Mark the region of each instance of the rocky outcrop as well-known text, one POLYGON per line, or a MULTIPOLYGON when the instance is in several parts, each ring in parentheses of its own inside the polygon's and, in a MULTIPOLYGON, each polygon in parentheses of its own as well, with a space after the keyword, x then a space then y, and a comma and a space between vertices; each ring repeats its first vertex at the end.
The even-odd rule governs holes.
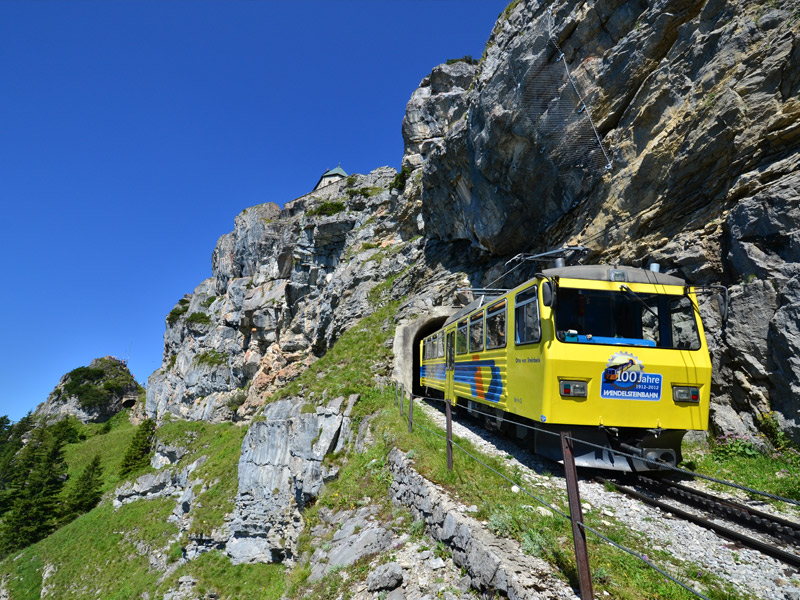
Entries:
POLYGON ((216 421, 249 417, 275 389, 294 377, 321 354, 351 325, 381 303, 377 285, 409 268, 419 257, 420 239, 407 234, 418 232, 415 209, 401 196, 388 190, 396 170, 387 167, 326 187, 324 198, 315 192, 286 204, 282 210, 272 203, 249 208, 236 217, 234 231, 221 237, 212 256, 212 275, 178 303, 167 318, 163 366, 148 379, 147 415, 160 419, 166 412, 183 418, 216 421))
POLYGON ((53 422, 72 416, 84 423, 92 422, 101 423, 106 421, 124 408, 134 407, 144 390, 134 379, 125 362, 110 356, 92 360, 88 366, 79 367, 62 376, 58 384, 50 394, 45 402, 38 406, 34 414, 46 421, 53 422))
POLYGON ((477 69, 471 62, 459 61, 454 63, 440 65, 434 68, 430 75, 424 78, 408 102, 402 128, 405 150, 402 164, 402 168, 413 169, 420 167, 433 149, 442 143, 447 132, 460 119, 464 117, 467 106, 465 100, 466 92, 472 83, 477 69))
POLYGON ((353 395, 346 401, 340 396, 323 407, 297 399, 280 400, 267 405, 263 412, 264 420, 252 423, 243 442, 238 473, 239 484, 235 510, 228 524, 230 535, 225 549, 234 564, 260 562, 276 562, 293 563, 297 539, 303 530, 302 510, 318 496, 325 482, 336 476, 338 469, 323 462, 327 455, 345 449, 351 439, 350 416, 358 395, 353 395))
MULTIPOLYGON (((314 538, 329 539, 326 544, 317 547, 310 559, 311 572, 308 578, 312 581, 317 581, 333 570, 348 566, 363 558, 378 554, 389 549, 396 540, 389 529, 376 517, 378 510, 373 506, 367 506, 357 510, 334 513, 323 509, 320 515, 322 523, 313 529, 314 538)), ((398 585, 403 582, 401 574, 398 585)))

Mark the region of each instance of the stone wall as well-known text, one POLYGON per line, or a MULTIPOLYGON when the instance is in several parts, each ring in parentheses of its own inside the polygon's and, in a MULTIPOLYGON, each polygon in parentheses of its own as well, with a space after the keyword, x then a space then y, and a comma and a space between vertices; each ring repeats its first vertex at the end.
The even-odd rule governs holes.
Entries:
POLYGON ((496 591, 512 600, 535 599, 578 598, 567 584, 553 576, 550 566, 543 560, 523 554, 515 542, 492 535, 475 519, 469 516, 467 507, 461 506, 447 497, 441 489, 426 480, 413 469, 405 454, 394 448, 389 455, 388 465, 394 478, 390 492, 395 503, 408 507, 416 518, 424 521, 427 531, 432 538, 446 544, 451 548, 455 564, 463 568, 472 579, 472 587, 480 591, 496 591))

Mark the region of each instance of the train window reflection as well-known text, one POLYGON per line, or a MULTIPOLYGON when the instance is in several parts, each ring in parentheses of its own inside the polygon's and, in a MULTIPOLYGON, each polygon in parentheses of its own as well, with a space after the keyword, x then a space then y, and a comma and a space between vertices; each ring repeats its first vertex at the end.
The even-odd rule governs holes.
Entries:
POLYGON ((456 354, 463 354, 467 353, 467 320, 465 319, 459 322, 458 325, 456 337, 456 354))
POLYGON ((537 286, 533 286, 515 296, 515 342, 519 345, 539 342, 541 338, 541 330, 538 307, 537 286))
POLYGON ((469 346, 470 352, 479 352, 483 350, 483 310, 479 313, 474 315, 470 318, 469 331, 469 346))
POLYGON ((685 296, 592 290, 559 288, 555 311, 556 333, 559 340, 567 342, 643 346, 696 350, 700 348, 700 340, 692 301, 685 296))
POLYGON ((670 299, 670 316, 672 340, 673 346, 677 348, 695 350, 700 348, 700 342, 699 335, 694 314, 694 307, 690 299, 685 296, 670 299))
POLYGON ((486 343, 487 349, 500 348, 505 347, 506 343, 506 301, 503 300, 487 309, 486 324, 486 343))

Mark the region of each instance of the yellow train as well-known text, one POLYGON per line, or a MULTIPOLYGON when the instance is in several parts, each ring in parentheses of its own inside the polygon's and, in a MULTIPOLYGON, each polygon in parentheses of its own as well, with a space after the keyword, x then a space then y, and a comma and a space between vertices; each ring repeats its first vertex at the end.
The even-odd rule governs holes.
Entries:
POLYGON ((710 397, 711 363, 697 302, 696 290, 679 278, 645 269, 592 265, 547 269, 522 285, 499 295, 482 297, 450 317, 438 331, 420 341, 420 384, 475 413, 492 414, 490 422, 522 437, 532 435, 535 450, 558 461, 561 457, 560 440, 555 433, 568 428, 575 438, 600 446, 576 443, 576 461, 579 465, 624 470, 644 470, 656 468, 641 457, 674 465, 681 460, 680 445, 686 430, 707 430, 710 397), (636 455, 636 460, 619 456, 614 449, 636 455))

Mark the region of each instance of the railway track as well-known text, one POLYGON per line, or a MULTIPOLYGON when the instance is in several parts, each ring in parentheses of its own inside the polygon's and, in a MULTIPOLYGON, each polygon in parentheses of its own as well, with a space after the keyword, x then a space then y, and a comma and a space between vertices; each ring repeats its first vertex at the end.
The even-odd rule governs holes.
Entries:
POLYGON ((620 492, 706 528, 712 530, 721 536, 770 556, 800 571, 800 523, 795 522, 751 508, 745 505, 685 486, 673 481, 638 475, 630 478, 623 484, 624 478, 609 479, 596 475, 595 480, 605 484, 611 484, 620 492), (685 505, 690 506, 713 517, 721 518, 739 526, 769 536, 772 541, 766 541, 725 525, 670 503, 662 501, 665 496, 685 505), (635 489, 630 485, 634 485, 646 491, 635 489), (774 542, 782 542, 783 549, 774 542))

